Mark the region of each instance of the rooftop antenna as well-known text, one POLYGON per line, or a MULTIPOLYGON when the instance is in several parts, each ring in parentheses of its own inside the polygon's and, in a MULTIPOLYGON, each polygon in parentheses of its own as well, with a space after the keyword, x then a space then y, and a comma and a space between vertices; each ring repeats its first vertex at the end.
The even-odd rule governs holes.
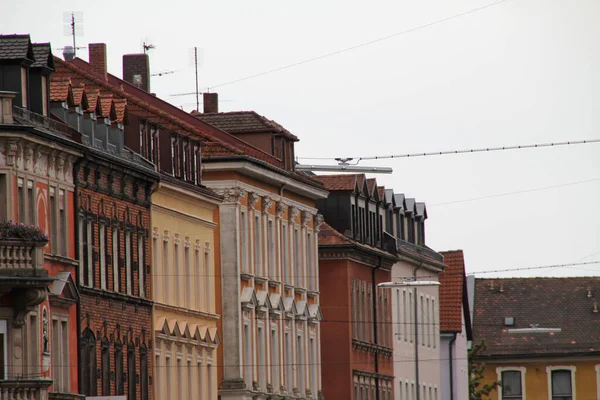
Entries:
POLYGON ((196 97, 196 111, 200 112, 199 111, 199 90, 198 85, 199 87, 198 74, 198 51, 197 47, 194 47, 194 56, 195 76, 195 85, 196 91, 195 89, 196 97))
POLYGON ((145 40, 142 45, 144 54, 146 54, 148 51, 153 49, 157 47, 156 46, 152 44, 148 43, 145 40))
POLYGON ((77 56, 76 55, 76 50, 84 48, 85 47, 76 47, 76 36, 83 36, 83 13, 78 11, 73 11, 69 12, 63 12, 64 32, 65 36, 72 36, 73 46, 73 57, 77 56))

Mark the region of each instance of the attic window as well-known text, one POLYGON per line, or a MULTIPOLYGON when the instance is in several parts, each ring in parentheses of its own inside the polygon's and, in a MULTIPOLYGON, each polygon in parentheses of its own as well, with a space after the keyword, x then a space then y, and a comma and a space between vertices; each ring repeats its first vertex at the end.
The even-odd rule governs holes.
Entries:
POLYGON ((504 320, 504 326, 514 326, 515 324, 514 317, 505 317, 504 320))

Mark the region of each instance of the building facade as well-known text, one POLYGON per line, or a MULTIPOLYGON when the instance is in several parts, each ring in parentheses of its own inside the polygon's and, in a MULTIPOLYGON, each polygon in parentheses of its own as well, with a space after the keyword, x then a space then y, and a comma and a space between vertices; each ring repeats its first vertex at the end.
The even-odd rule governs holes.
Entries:
POLYGON ((246 399, 279 396, 286 398, 318 398, 321 392, 320 303, 317 250, 320 221, 314 201, 327 197, 327 193, 321 184, 293 169, 293 148, 297 138, 279 125, 251 112, 233 113, 208 113, 196 117, 241 139, 250 131, 262 135, 261 143, 279 143, 271 147, 254 143, 254 155, 240 154, 226 154, 214 150, 205 155, 203 176, 206 185, 224 196, 225 200, 220 209, 221 248, 220 261, 222 270, 221 295, 223 344, 222 349, 223 369, 219 392, 222 399, 246 399))
POLYGON ((439 292, 440 330, 441 376, 441 400, 467 399, 469 394, 468 347, 468 342, 472 340, 472 332, 468 299, 467 286, 463 250, 439 252, 444 258, 444 262, 447 267, 439 275, 440 287, 439 292))
MULTIPOLYGON (((392 321, 394 328, 394 355, 395 399, 423 400, 428 399, 435 400, 440 398, 441 381, 440 376, 440 362, 441 357, 439 323, 440 319, 438 286, 410 287, 392 289, 393 306, 392 321)), ((431 281, 438 281, 438 275, 445 267, 442 256, 438 253, 426 246, 425 223, 427 212, 425 205, 403 195, 386 191, 386 197, 390 205, 386 211, 388 224, 387 231, 395 240, 397 261, 392 268, 392 281, 399 281, 409 279, 431 281)))
POLYGON ((485 364, 485 374, 482 384, 489 384, 497 380, 502 382, 490 395, 490 399, 566 399, 579 400, 597 398, 600 394, 600 352, 598 348, 600 341, 598 326, 600 315, 596 297, 600 292, 600 277, 566 277, 562 278, 535 278, 475 279, 473 334, 474 345, 484 340, 487 347, 475 361, 485 364))
POLYGON ((318 207, 326 222, 319 235, 319 284, 328 289, 321 293, 321 306, 323 314, 322 341, 323 391, 326 399, 392 399, 394 386, 393 343, 391 317, 391 295, 389 289, 377 288, 378 283, 391 281, 391 269, 396 260, 396 256, 386 250, 386 241, 384 235, 384 218, 376 218, 379 208, 385 208, 384 188, 377 186, 375 180, 367 180, 364 175, 329 175, 317 177, 330 192, 329 197, 318 202, 318 207))
POLYGON ((54 68, 50 44, 32 44, 28 35, 0 35, 0 219, 2 223, 2 239, 0 243, 0 392, 0 398, 57 398, 78 399, 77 348, 77 329, 78 323, 77 304, 79 297, 74 280, 76 276, 75 213, 75 181, 72 168, 81 158, 83 150, 68 127, 49 119, 49 77, 54 68), (17 239, 9 233, 25 229, 11 223, 26 224, 46 235, 44 239, 17 239))

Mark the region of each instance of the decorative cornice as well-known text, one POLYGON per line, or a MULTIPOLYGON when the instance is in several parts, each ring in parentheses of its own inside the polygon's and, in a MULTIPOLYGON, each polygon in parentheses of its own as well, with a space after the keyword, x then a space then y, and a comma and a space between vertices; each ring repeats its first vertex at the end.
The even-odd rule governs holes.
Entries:
POLYGON ((273 199, 265 196, 263 199, 262 203, 261 208, 262 213, 264 214, 268 213, 268 211, 271 207, 273 203, 273 199))
POLYGON ((301 222, 302 226, 306 227, 308 223, 312 218, 312 214, 307 211, 302 211, 301 214, 301 222))
POLYGON ((259 199, 259 195, 254 192, 252 192, 248 194, 248 208, 254 208, 259 199))
POLYGON ((294 207, 290 207, 289 210, 289 219, 292 223, 295 220, 298 215, 299 215, 300 211, 298 208, 294 207))

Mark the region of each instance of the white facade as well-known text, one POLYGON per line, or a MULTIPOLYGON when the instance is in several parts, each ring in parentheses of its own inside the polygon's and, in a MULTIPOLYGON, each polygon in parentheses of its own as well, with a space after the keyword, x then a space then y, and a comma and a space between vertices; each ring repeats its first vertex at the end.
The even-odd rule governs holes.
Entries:
MULTIPOLYGON (((441 354, 439 328, 438 286, 431 287, 416 287, 396 288, 391 289, 393 302, 392 320, 394 328, 393 348, 395 385, 394 390, 396 400, 436 400, 441 399, 441 391, 440 364, 441 354), (416 381, 416 353, 415 349, 418 344, 418 353, 419 382, 416 381), (416 292, 416 319, 415 316, 415 288, 416 292)), ((419 266, 418 262, 404 260, 396 263, 392 268, 392 280, 396 281, 405 278, 416 276, 418 280, 436 281, 439 268, 423 266, 415 270, 419 266)))
POLYGON ((454 334, 449 333, 441 335, 440 340, 441 362, 440 360, 441 372, 441 396, 440 400, 460 400, 468 398, 468 381, 467 338, 465 322, 463 312, 462 323, 462 331, 456 334, 455 340, 453 342, 454 334), (450 345, 452 348, 452 354, 450 354, 450 345), (452 375, 452 385, 449 383, 452 375), (452 368, 449 366, 452 361, 452 368))

